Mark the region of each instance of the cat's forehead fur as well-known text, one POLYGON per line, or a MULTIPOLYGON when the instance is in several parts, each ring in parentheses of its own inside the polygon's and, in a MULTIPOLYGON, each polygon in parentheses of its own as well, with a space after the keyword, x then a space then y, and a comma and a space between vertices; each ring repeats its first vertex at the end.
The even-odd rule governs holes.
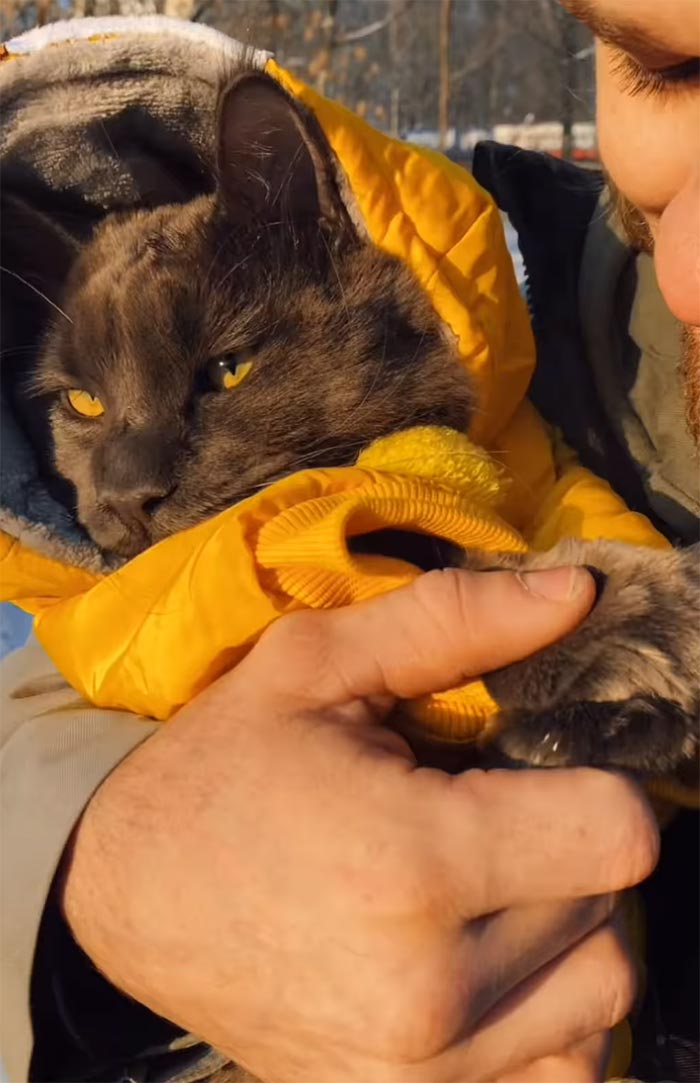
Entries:
POLYGON ((401 314, 406 321, 405 347, 415 351, 419 338, 427 351, 445 332, 407 268, 370 246, 361 246, 343 260, 342 277, 329 252, 290 261, 284 238, 237 234, 217 219, 212 199, 204 197, 185 206, 169 207, 110 221, 101 228, 74 268, 65 300, 71 326, 61 325, 60 348, 47 363, 69 366, 80 385, 127 405, 140 392, 158 392, 161 405, 179 406, 190 391, 189 380, 210 358, 255 348, 262 363, 270 353, 283 354, 286 372, 303 378, 305 367, 323 366, 339 388, 349 380, 369 341, 381 333, 386 338, 385 361, 398 345, 392 341, 401 314))
POLYGON ((214 312, 217 296, 214 286, 214 268, 206 268, 207 241, 204 223, 209 201, 204 199, 180 208, 169 207, 106 222, 76 264, 67 290, 66 305, 71 327, 62 327, 62 347, 53 361, 70 367, 80 386, 107 396, 116 404, 131 406, 136 393, 159 391, 162 405, 173 407, 188 394, 185 369, 193 370, 212 344, 214 312))

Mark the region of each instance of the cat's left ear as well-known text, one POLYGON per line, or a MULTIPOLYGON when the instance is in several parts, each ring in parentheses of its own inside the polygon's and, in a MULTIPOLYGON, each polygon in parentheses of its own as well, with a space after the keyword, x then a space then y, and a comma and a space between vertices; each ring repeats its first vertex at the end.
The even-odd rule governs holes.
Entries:
POLYGON ((339 191, 332 153, 318 121, 298 103, 270 76, 257 72, 247 72, 236 79, 223 94, 219 106, 218 135, 218 163, 220 191, 227 217, 234 222, 287 223, 295 226, 315 222, 334 236, 356 239, 357 235, 339 191))
POLYGON ((13 193, 3 188, 0 192, 0 241, 3 257, 3 269, 9 271, 17 282, 22 276, 26 289, 42 291, 46 298, 54 302, 61 297, 70 268, 79 254, 79 244, 57 221, 13 193))

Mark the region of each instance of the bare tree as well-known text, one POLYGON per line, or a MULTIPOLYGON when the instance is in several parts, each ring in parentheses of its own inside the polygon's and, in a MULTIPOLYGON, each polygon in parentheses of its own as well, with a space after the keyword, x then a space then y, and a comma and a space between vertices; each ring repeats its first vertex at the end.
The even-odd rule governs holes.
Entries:
POLYGON ((520 8, 514 8, 515 21, 519 33, 529 38, 543 53, 549 73, 547 80, 551 103, 549 109, 563 125, 562 154, 569 159, 573 151, 573 125, 582 102, 579 93, 581 82, 582 61, 586 62, 584 69, 587 73, 587 82, 592 83, 591 57, 587 49, 581 48, 590 40, 588 34, 574 18, 554 0, 529 0, 527 14, 520 8), (532 18, 533 8, 537 16, 532 18))
POLYGON ((448 138, 450 94, 450 43, 454 5, 453 0, 440 0, 439 63, 439 78, 440 82, 439 101, 439 119, 440 149, 446 149, 448 138))
POLYGON ((586 87, 592 85, 592 61, 589 54, 590 35, 552 0, 0 0, 0 39, 12 37, 37 24, 80 15, 160 13, 207 23, 245 42, 272 51, 283 66, 393 134, 425 128, 445 146, 450 128, 488 127, 504 120, 522 121, 527 113, 541 120, 561 119, 565 133, 565 151, 570 150, 573 122, 593 115, 593 101, 585 99, 586 87))

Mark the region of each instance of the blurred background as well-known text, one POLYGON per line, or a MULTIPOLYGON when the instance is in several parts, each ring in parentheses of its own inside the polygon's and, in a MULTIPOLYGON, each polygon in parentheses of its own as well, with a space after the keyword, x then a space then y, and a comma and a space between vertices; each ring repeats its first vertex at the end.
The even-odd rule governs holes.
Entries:
POLYGON ((206 24, 274 53, 281 64, 324 93, 343 102, 374 125, 394 135, 441 147, 453 156, 468 159, 473 142, 485 135, 582 160, 595 158, 595 135, 593 123, 593 52, 591 35, 553 0, 1 0, 0 37, 5 40, 32 27, 63 18, 96 15, 165 14, 206 24))
MULTIPOLYGON (((392 135, 441 150, 468 168, 475 142, 489 138, 570 158, 587 167, 598 164, 594 114, 593 43, 589 32, 566 13, 556 0, 0 0, 0 40, 7 40, 38 25, 72 17, 161 14, 203 23, 275 54, 280 63, 325 94, 339 100, 373 124, 392 135)), ((29 630, 29 618, 9 605, 0 605, 0 657, 23 642, 29 630)), ((506 223, 511 251, 520 280, 523 273, 515 236, 506 223)))

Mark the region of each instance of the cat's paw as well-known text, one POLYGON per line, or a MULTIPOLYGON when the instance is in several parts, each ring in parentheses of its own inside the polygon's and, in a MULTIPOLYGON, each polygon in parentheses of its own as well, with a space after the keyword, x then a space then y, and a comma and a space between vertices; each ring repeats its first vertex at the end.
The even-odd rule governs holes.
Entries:
POLYGON ((500 720, 502 727, 495 741, 496 747, 513 764, 543 767, 600 766, 629 770, 646 775, 666 774, 699 753, 697 705, 690 714, 677 703, 654 696, 635 696, 627 700, 568 704, 540 713, 513 711, 504 713, 500 720))
POLYGON ((525 558, 524 569, 573 563, 587 565, 599 572, 599 598, 592 612, 576 630, 557 643, 516 664, 487 676, 486 684, 503 711, 499 748, 513 761, 542 765, 586 765, 613 766, 661 775, 696 753, 700 731, 698 712, 700 671, 700 553, 697 546, 683 551, 659 552, 603 542, 572 542, 549 553, 525 558))

